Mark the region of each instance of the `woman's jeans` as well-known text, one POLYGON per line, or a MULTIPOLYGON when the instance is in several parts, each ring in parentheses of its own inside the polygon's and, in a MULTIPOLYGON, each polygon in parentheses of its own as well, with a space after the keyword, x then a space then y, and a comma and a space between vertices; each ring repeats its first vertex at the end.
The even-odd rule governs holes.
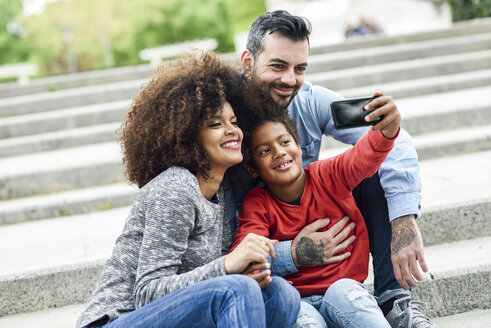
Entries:
POLYGON ((324 327, 332 328, 349 327, 383 327, 390 328, 389 322, 387 322, 374 297, 369 294, 365 286, 356 281, 349 279, 342 279, 337 281, 329 287, 324 296, 316 295, 302 298, 301 312, 294 328, 301 327, 305 328, 324 327))
POLYGON ((242 275, 228 275, 207 280, 178 290, 162 297, 103 326, 105 328, 114 328, 191 327, 205 328, 210 327, 291 327, 297 318, 300 306, 300 297, 297 291, 287 282, 282 278, 274 277, 271 283, 262 291, 256 281, 249 277, 242 275))

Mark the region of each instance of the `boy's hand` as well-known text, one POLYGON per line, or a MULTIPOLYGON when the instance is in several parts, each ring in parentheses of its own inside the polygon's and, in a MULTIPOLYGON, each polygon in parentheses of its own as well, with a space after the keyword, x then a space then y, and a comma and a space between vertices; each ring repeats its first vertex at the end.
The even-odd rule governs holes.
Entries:
POLYGON ((270 268, 270 264, 268 262, 264 263, 252 263, 241 273, 248 276, 252 278, 258 282, 261 288, 262 289, 263 289, 268 286, 271 282, 272 281, 270 268))
POLYGON ((364 107, 365 110, 369 110, 374 107, 380 107, 365 117, 365 120, 368 122, 379 116, 384 115, 384 118, 380 122, 373 126, 372 125, 372 130, 381 130, 384 136, 389 139, 395 138, 398 133, 401 121, 401 117, 393 100, 391 96, 383 96, 383 91, 378 90, 373 93, 377 98, 373 100, 364 107))
POLYGON ((350 217, 345 216, 329 229, 318 233, 318 230, 329 225, 330 219, 320 219, 306 226, 300 231, 292 242, 291 247, 292 258, 296 267, 307 266, 311 267, 340 262, 349 257, 351 253, 347 252, 337 255, 335 255, 343 251, 355 240, 354 234, 348 238, 349 233, 354 229, 355 224, 352 222, 345 227, 350 217))

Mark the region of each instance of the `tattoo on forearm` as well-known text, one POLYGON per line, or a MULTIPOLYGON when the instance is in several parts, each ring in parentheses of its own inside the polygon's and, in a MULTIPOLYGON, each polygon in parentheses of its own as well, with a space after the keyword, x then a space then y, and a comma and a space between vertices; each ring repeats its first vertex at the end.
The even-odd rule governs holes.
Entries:
POLYGON ((408 215, 395 219, 392 223, 392 232, 391 249, 392 255, 397 255, 401 249, 410 245, 417 235, 415 230, 416 228, 413 222, 413 215, 408 215))
POLYGON ((297 264, 301 266, 309 266, 322 265, 323 263, 324 245, 322 241, 319 241, 319 244, 315 245, 312 239, 305 237, 301 237, 300 241, 295 249, 296 255, 297 264))

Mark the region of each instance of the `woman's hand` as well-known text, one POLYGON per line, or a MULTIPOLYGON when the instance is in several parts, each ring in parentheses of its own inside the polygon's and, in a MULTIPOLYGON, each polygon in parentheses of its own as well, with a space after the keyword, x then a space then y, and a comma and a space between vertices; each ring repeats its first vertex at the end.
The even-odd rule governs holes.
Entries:
POLYGON ((271 240, 265 237, 257 235, 253 233, 249 233, 232 252, 225 256, 225 269, 228 274, 241 273, 252 263, 266 263, 268 252, 275 259, 274 246, 278 241, 276 240, 271 240))
POLYGON ((254 263, 249 265, 242 273, 243 274, 248 276, 252 278, 257 281, 261 288, 262 289, 263 289, 269 285, 272 280, 271 275, 270 266, 271 265, 267 262, 263 263, 254 263))

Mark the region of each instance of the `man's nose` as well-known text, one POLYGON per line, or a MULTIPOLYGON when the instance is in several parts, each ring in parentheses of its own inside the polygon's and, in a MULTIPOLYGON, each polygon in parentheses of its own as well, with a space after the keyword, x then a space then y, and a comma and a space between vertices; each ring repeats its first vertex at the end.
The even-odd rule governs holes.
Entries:
POLYGON ((288 85, 292 87, 296 85, 296 80, 294 71, 293 70, 287 70, 282 76, 281 82, 288 85))

